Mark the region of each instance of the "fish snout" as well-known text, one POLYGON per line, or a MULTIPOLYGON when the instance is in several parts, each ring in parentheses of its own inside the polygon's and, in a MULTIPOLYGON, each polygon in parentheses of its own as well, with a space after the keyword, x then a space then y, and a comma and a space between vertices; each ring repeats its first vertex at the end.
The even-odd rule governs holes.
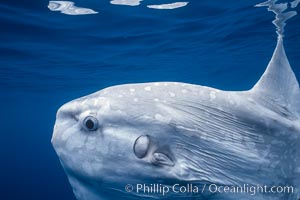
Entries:
POLYGON ((51 141, 54 147, 59 141, 62 136, 63 132, 70 127, 76 122, 78 121, 77 115, 78 113, 79 112, 75 110, 79 107, 75 104, 78 104, 74 101, 67 103, 60 107, 57 112, 56 117, 56 119, 54 127, 52 136, 51 141))

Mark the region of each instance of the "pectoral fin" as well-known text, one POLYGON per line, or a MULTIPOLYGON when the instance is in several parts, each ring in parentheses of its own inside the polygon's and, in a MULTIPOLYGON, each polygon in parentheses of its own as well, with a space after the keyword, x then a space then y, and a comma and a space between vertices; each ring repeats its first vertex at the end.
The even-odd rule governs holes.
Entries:
POLYGON ((156 165, 163 165, 170 166, 174 166, 174 163, 171 158, 167 155, 163 153, 156 152, 154 153, 153 154, 152 163, 156 165))

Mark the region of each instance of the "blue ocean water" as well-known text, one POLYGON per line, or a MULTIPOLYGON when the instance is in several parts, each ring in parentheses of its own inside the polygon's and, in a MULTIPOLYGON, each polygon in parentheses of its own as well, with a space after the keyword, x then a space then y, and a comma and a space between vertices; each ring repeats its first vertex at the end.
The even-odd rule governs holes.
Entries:
MULTIPOLYGON (((146 8, 147 3, 157 3, 158 0, 145 0, 138 6, 128 6, 112 5, 109 0, 98 1, 94 0, 87 1, 75 0, 76 5, 91 8, 100 13, 93 15, 72 16, 50 11, 47 7, 50 2, 43 0, 38 1, 18 0, 2 1, 0 3, 0 56, 1 140, 1 162, 0 166, 1 180, 1 199, 23 199, 40 200, 54 199, 75 200, 71 188, 50 142, 57 109, 63 104, 71 100, 113 85, 129 83, 160 81, 177 81, 209 86, 225 90, 243 90, 250 89, 263 73, 270 59, 276 44, 275 26, 271 23, 275 15, 264 8, 253 7, 260 1, 201 1, 191 0, 187 6, 172 10, 158 10, 146 8)), ((285 32, 285 49, 291 65, 299 81, 300 79, 300 58, 299 54, 300 40, 300 15, 288 20, 285 32)), ((159 4, 171 1, 159 0, 159 4)))

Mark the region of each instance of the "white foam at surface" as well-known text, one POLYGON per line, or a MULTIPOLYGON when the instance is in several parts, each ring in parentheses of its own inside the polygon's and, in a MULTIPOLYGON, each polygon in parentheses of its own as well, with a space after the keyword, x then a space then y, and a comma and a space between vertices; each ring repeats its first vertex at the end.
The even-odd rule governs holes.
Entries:
POLYGON ((146 86, 144 89, 144 90, 149 91, 151 91, 151 87, 150 86, 146 86))
POLYGON ((84 8, 78 7, 74 5, 74 2, 68 1, 50 1, 48 7, 51 11, 59 11, 64 14, 71 15, 83 15, 92 14, 96 14, 99 13, 93 10, 88 8, 84 8))
MULTIPOLYGON (((265 6, 268 7, 268 11, 272 11, 276 16, 275 20, 272 21, 272 23, 276 26, 278 37, 283 37, 284 35, 284 29, 286 25, 286 21, 296 15, 297 15, 297 12, 296 11, 292 11, 284 12, 289 8, 289 3, 280 3, 276 4, 276 2, 279 0, 268 0, 268 1, 255 5, 257 7, 261 7, 265 6)), ((296 8, 298 5, 300 1, 300 0, 294 0, 294 1, 290 3, 290 7, 292 8, 296 8)))
POLYGON ((148 5, 147 7, 149 8, 156 9, 174 9, 186 6, 189 2, 177 2, 168 4, 152 5, 148 5))
POLYGON ((294 1, 289 4, 291 4, 291 8, 296 8, 300 2, 300 0, 294 0, 294 1))
POLYGON ((139 3, 143 0, 111 0, 110 3, 116 5, 122 5, 133 6, 137 6, 141 4, 139 3))

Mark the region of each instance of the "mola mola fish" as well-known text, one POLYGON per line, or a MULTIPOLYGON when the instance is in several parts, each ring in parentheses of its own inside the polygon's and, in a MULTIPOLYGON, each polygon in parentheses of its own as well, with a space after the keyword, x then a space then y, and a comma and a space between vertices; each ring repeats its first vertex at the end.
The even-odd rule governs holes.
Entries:
POLYGON ((137 199, 181 199, 185 198, 196 199, 227 200, 239 199, 280 200, 296 200, 300 198, 300 92, 299 85, 286 56, 283 43, 283 25, 287 19, 296 14, 284 12, 286 4, 277 4, 271 0, 257 6, 268 6, 270 10, 277 14, 274 23, 277 27, 278 38, 276 47, 266 70, 254 87, 247 91, 224 91, 213 88, 179 82, 161 82, 120 85, 107 88, 65 104, 58 110, 52 139, 52 143, 78 200, 137 199))

